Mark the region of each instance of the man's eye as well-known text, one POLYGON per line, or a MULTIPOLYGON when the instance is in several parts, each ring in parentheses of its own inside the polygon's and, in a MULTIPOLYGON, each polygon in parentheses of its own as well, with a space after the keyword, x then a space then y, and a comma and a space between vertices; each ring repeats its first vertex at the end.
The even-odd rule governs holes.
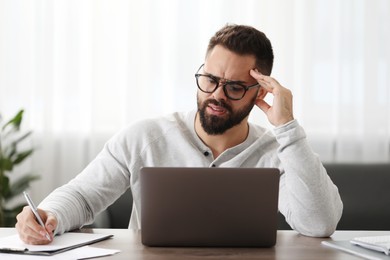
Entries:
POLYGON ((230 92, 242 92, 244 89, 242 86, 233 84, 231 86, 230 84, 228 85, 227 86, 230 92))
POLYGON ((206 77, 208 78, 208 83, 215 84, 217 81, 214 79, 210 77, 206 77))

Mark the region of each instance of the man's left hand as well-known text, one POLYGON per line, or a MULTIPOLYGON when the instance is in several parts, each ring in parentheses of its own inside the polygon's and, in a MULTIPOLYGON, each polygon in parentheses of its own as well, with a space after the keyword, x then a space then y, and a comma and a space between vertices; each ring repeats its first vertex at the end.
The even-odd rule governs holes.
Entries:
POLYGON ((279 82, 273 78, 262 74, 257 70, 250 70, 250 75, 257 80, 261 87, 259 91, 260 94, 255 104, 266 114, 268 119, 271 124, 277 127, 287 123, 294 119, 293 114, 292 98, 292 94, 290 90, 281 86, 279 82), (273 104, 271 105, 266 102, 263 98, 270 92, 273 96, 273 104))

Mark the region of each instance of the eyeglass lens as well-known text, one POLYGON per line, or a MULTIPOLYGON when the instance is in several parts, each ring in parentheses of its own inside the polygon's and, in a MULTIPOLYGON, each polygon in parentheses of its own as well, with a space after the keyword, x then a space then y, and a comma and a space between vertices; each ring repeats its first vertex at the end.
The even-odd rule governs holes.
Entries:
MULTIPOLYGON (((210 76, 206 75, 198 75, 197 78, 197 82, 200 89, 205 92, 210 93, 214 92, 217 88, 219 84, 219 82, 215 79, 210 76)), ((226 82, 223 85, 224 91, 227 96, 232 99, 241 99, 244 95, 246 91, 245 87, 242 86, 236 83, 232 83, 226 82)))

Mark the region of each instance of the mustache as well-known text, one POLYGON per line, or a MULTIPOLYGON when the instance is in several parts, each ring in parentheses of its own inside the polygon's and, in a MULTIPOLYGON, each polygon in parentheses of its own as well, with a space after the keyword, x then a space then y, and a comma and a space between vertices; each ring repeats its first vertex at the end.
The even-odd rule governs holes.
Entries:
POLYGON ((228 104, 223 100, 217 101, 219 100, 213 99, 209 99, 204 102, 204 107, 209 106, 207 105, 211 104, 222 107, 223 108, 224 108, 230 112, 232 112, 232 109, 230 105, 228 104))

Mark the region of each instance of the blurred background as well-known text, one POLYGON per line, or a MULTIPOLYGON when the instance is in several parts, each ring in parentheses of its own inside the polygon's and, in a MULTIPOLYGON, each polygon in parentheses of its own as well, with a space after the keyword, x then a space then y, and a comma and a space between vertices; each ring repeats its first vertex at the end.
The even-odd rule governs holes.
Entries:
MULTIPOLYGON (((109 138, 123 127, 138 120, 196 108, 196 86, 194 74, 203 61, 209 38, 226 23, 251 25, 264 32, 273 44, 275 59, 272 76, 294 93, 294 115, 305 128, 310 142, 323 162, 390 162, 390 1, 386 0, 154 0, 0 0, 0 112, 4 120, 11 118, 21 108, 25 109, 23 129, 33 131, 31 140, 24 145, 37 148, 30 160, 13 170, 38 173, 42 178, 32 184, 31 192, 37 201, 43 199, 49 192, 73 178, 94 158, 109 138)), ((261 111, 254 108, 250 121, 272 128, 261 111)))

